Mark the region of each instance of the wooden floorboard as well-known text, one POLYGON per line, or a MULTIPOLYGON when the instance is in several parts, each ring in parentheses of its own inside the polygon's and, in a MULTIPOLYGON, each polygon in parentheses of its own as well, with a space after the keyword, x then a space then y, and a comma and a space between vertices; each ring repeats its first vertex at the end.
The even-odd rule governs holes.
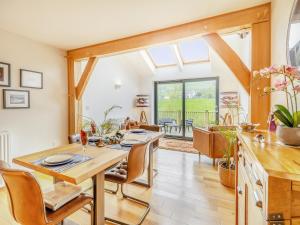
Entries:
MULTIPOLYGON (((194 154, 164 150, 158 150, 156 158, 156 163, 159 173, 155 178, 153 188, 149 189, 135 185, 125 185, 125 192, 136 197, 150 202, 152 207, 150 212, 143 224, 148 225, 234 225, 234 206, 234 191, 223 186, 219 182, 217 168, 213 167, 210 158, 202 157, 200 163, 198 159, 198 155, 194 154)), ((116 219, 120 219, 128 223, 136 223, 143 212, 143 208, 127 200, 123 200, 119 194, 116 196, 107 193, 105 196, 105 215, 116 219)), ((9 213, 6 196, 6 192, 3 188, 0 192, 0 225, 16 225, 9 213)), ((81 225, 90 225, 89 215, 83 211, 79 211, 69 218, 81 225)), ((43 188, 51 184, 51 178, 38 174, 37 176, 40 183, 43 188)), ((87 181, 83 186, 88 187, 92 181, 87 181)), ((107 183, 107 188, 114 188, 112 184, 107 183)))

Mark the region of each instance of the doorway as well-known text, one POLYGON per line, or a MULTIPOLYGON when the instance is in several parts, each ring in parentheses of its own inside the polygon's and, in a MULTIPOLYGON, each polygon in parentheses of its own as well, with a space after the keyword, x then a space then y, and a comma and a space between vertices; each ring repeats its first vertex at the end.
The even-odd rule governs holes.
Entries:
POLYGON ((193 127, 205 127, 211 124, 217 124, 219 116, 219 81, 218 77, 214 77, 210 78, 188 79, 183 80, 161 81, 154 82, 155 102, 155 123, 160 126, 162 131, 164 131, 167 137, 186 139, 193 139, 193 127))

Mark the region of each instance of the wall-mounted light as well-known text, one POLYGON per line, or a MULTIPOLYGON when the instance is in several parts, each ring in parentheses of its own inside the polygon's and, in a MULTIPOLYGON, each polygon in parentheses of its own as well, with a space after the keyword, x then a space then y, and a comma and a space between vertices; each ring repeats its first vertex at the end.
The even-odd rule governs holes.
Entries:
POLYGON ((246 38, 249 34, 249 31, 247 29, 243 29, 238 32, 237 33, 241 39, 242 39, 246 38))
POLYGON ((116 80, 118 81, 115 81, 115 86, 114 84, 115 89, 120 89, 122 86, 122 82, 120 80, 116 80))

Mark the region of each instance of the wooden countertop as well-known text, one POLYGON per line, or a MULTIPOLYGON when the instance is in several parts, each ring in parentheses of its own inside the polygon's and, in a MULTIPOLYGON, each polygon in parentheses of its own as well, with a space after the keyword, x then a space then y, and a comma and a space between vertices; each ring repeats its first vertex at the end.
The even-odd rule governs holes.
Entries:
POLYGON ((259 131, 255 132, 242 132, 238 134, 238 136, 243 145, 247 147, 255 158, 259 161, 262 167, 269 175, 281 178, 289 179, 293 180, 300 181, 300 148, 286 146, 280 143, 277 139, 275 134, 264 131, 259 131), (265 136, 265 143, 260 143, 255 140, 255 136, 260 133, 265 136))

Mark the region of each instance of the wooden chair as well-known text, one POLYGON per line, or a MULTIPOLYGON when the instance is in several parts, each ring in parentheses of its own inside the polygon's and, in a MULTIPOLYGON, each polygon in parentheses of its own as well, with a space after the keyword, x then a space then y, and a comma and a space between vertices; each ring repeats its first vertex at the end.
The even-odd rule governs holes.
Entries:
MULTIPOLYGON (((118 188, 114 191, 109 191, 110 193, 115 194, 118 192, 120 184, 121 186, 121 191, 123 198, 125 198, 146 207, 146 209, 139 222, 138 225, 142 224, 148 214, 150 210, 150 204, 146 202, 128 195, 124 193, 123 186, 124 184, 128 184, 133 182, 139 177, 143 174, 147 167, 148 163, 148 149, 147 144, 140 144, 136 145, 133 145, 130 151, 128 156, 128 160, 120 163, 115 167, 109 170, 105 174, 105 180, 111 182, 116 183, 118 188)), ((125 223, 111 218, 104 218, 109 222, 116 223, 114 224, 129 225, 125 223)))
POLYGON ((127 130, 139 128, 139 122, 135 121, 128 121, 125 125, 125 129, 127 130))
POLYGON ((71 134, 73 135, 69 135, 68 138, 69 144, 78 143, 80 143, 80 134, 71 134))
POLYGON ((41 189, 36 179, 30 173, 23 171, 9 168, 8 164, 3 161, 0 161, 0 173, 2 176, 8 191, 8 198, 10 203, 10 207, 11 213, 16 222, 22 225, 56 225, 62 223, 64 219, 80 209, 84 206, 90 204, 93 208, 92 198, 84 195, 79 196, 55 211, 47 210, 44 203, 41 189))
MULTIPOLYGON (((156 125, 140 125, 139 128, 142 129, 148 130, 150 131, 159 132, 160 130, 160 126, 156 125)), ((156 151, 158 149, 159 145, 159 140, 158 140, 154 142, 153 143, 153 151, 156 151)))

